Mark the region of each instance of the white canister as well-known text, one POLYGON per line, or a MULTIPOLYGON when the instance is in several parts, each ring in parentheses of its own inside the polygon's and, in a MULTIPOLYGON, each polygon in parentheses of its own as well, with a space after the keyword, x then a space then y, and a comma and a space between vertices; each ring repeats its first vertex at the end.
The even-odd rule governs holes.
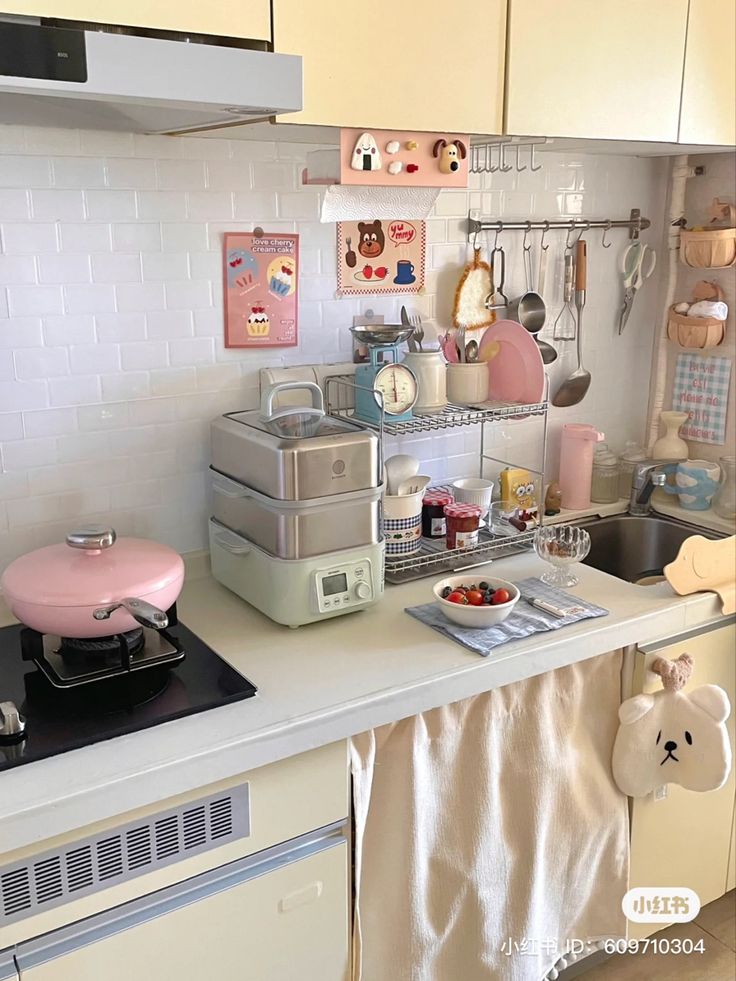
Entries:
POLYGON ((432 412, 441 411, 447 404, 447 366, 443 355, 440 350, 424 352, 408 352, 403 359, 404 363, 412 370, 417 379, 418 385, 418 398, 414 407, 415 411, 432 412))
POLYGON ((448 398, 451 403, 462 405, 475 405, 486 402, 488 397, 489 379, 488 365, 483 362, 447 364, 447 392, 448 398))

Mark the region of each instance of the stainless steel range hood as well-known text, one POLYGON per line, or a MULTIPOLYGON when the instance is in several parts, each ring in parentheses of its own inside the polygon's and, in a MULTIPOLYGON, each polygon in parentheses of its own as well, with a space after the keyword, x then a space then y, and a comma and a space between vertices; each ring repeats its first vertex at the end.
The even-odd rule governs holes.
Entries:
POLYGON ((111 130, 148 133, 174 133, 226 125, 302 109, 302 69, 300 57, 241 48, 115 33, 0 22, 0 123, 111 130))

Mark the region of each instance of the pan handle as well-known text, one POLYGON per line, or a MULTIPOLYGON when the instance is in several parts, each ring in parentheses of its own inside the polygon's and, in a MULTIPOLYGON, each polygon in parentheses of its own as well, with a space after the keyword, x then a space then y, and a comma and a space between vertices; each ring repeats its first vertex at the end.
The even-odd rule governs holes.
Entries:
POLYGON ((94 610, 93 617, 97 620, 108 620, 112 613, 118 609, 123 608, 142 626, 157 629, 165 629, 168 625, 168 617, 166 613, 152 604, 137 598, 129 597, 121 600, 117 603, 94 610))

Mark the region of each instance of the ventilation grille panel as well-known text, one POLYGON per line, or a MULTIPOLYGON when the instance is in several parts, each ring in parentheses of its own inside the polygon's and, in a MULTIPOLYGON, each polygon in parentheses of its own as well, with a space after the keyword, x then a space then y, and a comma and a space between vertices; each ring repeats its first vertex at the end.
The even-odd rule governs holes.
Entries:
POLYGON ((249 788, 247 783, 218 794, 188 803, 175 810, 168 810, 73 843, 57 851, 43 853, 23 862, 0 867, 0 927, 129 880, 142 874, 157 870, 231 841, 248 837, 250 833, 249 788))

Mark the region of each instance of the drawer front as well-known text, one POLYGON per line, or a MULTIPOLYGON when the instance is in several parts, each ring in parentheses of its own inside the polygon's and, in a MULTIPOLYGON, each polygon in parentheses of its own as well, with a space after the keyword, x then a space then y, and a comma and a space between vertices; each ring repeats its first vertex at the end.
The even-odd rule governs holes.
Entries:
POLYGON ((345 742, 338 742, 245 773, 240 775, 120 816, 116 819, 81 828, 77 832, 41 842, 36 849, 29 848, 0 856, 0 871, 14 868, 25 862, 31 867, 36 856, 58 853, 65 867, 67 853, 74 850, 75 843, 93 836, 100 839, 105 849, 120 827, 136 822, 143 824, 178 809, 188 810, 190 804, 232 790, 234 798, 247 800, 248 813, 242 822, 248 833, 190 857, 186 854, 162 868, 122 881, 123 876, 110 876, 109 886, 93 894, 4 925, 0 916, 0 950, 20 941, 38 935, 202 873, 216 866, 237 860, 319 828, 346 820, 349 813, 347 752, 345 742), (246 784, 247 794, 235 792, 246 784))

